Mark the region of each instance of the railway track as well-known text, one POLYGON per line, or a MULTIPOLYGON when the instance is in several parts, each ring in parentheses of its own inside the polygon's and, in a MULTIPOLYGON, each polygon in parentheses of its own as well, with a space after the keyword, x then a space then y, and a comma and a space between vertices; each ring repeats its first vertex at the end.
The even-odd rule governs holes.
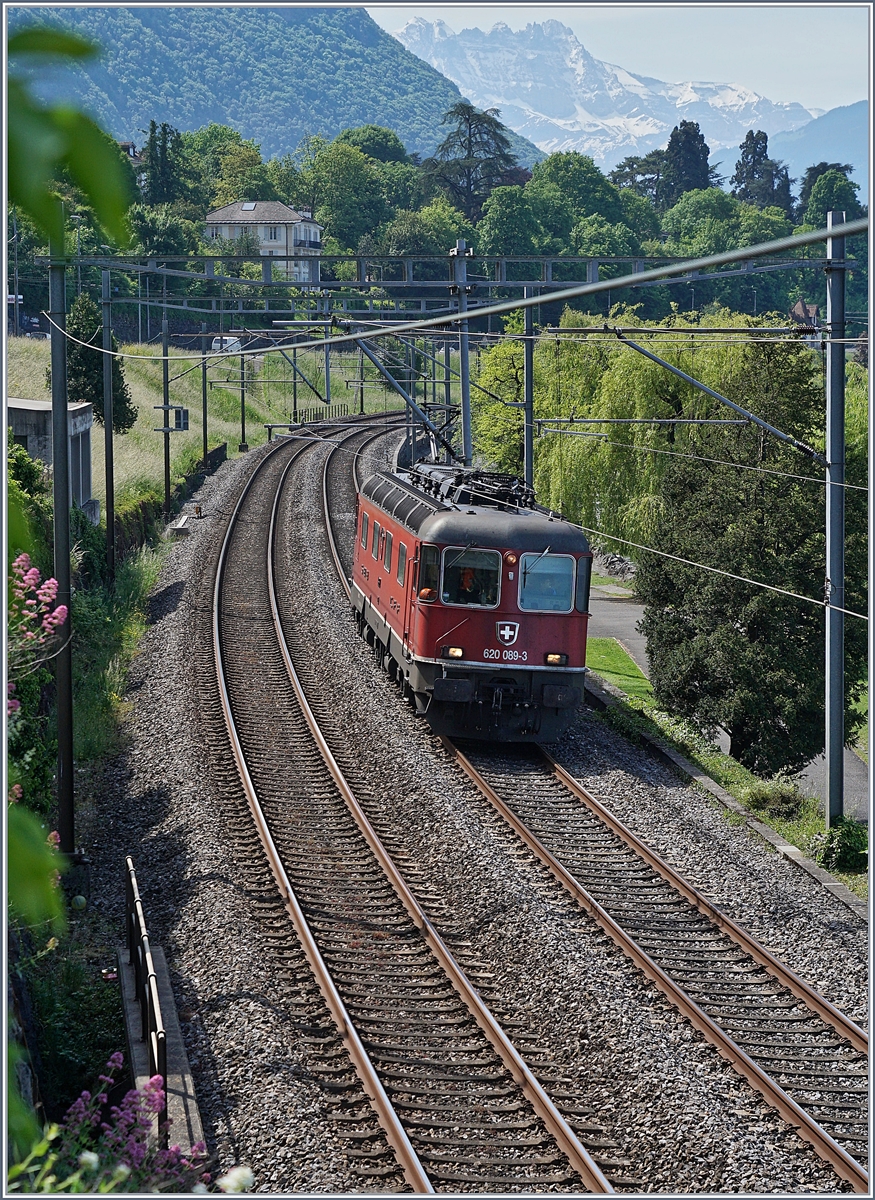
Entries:
MULTIPOLYGON (((442 738, 446 748, 487 799, 549 871, 692 1024, 856 1192, 868 1193, 868 1114, 867 1035, 711 903, 627 829, 548 754, 533 747, 487 752, 477 747, 462 748, 442 738)), ((351 559, 349 530, 339 528, 330 538, 337 571, 347 592, 351 559)), ((355 486, 339 477, 333 488, 328 488, 329 462, 323 492, 327 512, 329 492, 345 495, 344 511, 355 508, 348 494, 355 486)))
MULTIPOLYGON (((408 885, 415 867, 393 861, 392 847, 366 816, 367 799, 352 792, 327 744, 345 736, 337 715, 317 709, 319 673, 324 667, 311 646, 296 643, 294 605, 284 601, 283 579, 294 569, 298 539, 310 536, 313 520, 293 504, 294 474, 310 447, 280 443, 254 471, 233 513, 221 551, 214 592, 213 641, 223 713, 249 809, 283 901, 338 1032, 323 1039, 323 1073, 330 1073, 337 1099, 335 1122, 358 1175, 382 1188, 406 1186, 415 1191, 614 1191, 611 1179, 622 1185, 624 1164, 611 1160, 611 1141, 539 1045, 489 1011, 483 1000, 490 986, 482 965, 442 939, 408 885), (264 729, 278 731, 267 743, 264 729)), ((347 436, 341 453, 358 452, 371 433, 347 436)))

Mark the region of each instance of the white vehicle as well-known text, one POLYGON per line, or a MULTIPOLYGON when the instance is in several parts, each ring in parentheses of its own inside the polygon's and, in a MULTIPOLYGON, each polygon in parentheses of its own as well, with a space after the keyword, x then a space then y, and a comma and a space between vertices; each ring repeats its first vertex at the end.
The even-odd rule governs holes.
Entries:
POLYGON ((243 349, 239 338, 218 336, 213 339, 212 348, 212 352, 238 353, 243 349))

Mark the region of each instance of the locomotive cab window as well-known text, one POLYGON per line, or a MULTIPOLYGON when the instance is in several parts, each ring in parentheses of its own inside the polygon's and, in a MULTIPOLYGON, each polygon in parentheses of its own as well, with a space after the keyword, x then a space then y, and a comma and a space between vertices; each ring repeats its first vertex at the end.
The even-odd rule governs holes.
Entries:
POLYGON ((443 560, 442 599, 446 604, 488 607, 495 607, 498 603, 501 556, 497 551, 472 549, 465 547, 449 547, 444 550, 443 560))
POLYGON ((577 565, 576 597, 575 606, 577 611, 583 613, 588 612, 589 607, 592 558, 579 558, 577 565))
POLYGON ((437 546, 423 544, 420 551, 420 561, 417 594, 420 600, 431 602, 437 600, 438 594, 440 552, 437 546))
POLYGON ((368 541, 368 528, 369 520, 367 512, 362 511, 361 536, 361 544, 363 548, 367 549, 368 541))
POLYGON ((375 521, 373 525, 371 551, 373 559, 378 559, 379 555, 379 548, 381 528, 378 522, 375 521))
POLYGON ((388 572, 391 568, 393 540, 393 534, 387 530, 384 535, 385 537, 385 545, 383 557, 383 566, 388 572))
POLYGON ((535 611, 570 612, 573 606, 574 592, 574 559, 566 555, 526 553, 521 556, 519 588, 519 606, 522 611, 535 611))
POLYGON ((399 543, 397 569, 397 582, 403 587, 405 583, 405 576, 407 556, 407 546, 403 543, 399 543))

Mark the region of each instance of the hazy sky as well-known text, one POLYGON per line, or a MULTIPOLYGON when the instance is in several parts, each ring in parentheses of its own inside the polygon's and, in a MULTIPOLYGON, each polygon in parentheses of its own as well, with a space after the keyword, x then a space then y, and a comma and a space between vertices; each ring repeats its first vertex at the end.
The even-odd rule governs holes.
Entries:
POLYGON ((665 81, 729 82, 744 85, 774 101, 796 101, 810 108, 828 109, 868 98, 870 38, 868 4, 632 4, 600 5, 578 4, 537 4, 425 5, 403 3, 364 6, 382 27, 392 33, 417 14, 428 20, 443 19, 456 33, 463 28, 489 29, 500 20, 517 30, 531 22, 555 19, 570 27, 593 57, 665 81))

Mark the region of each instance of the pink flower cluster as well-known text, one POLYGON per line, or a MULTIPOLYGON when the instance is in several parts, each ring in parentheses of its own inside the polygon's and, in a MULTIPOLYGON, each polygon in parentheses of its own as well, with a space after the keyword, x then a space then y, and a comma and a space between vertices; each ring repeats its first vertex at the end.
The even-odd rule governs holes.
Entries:
MULTIPOLYGON (((11 675, 31 670, 47 657, 50 644, 67 620, 68 610, 66 605, 55 605, 59 585, 53 577, 42 582, 39 570, 31 564, 30 556, 23 552, 12 565, 11 592, 7 625, 8 669, 11 675)), ((9 683, 7 693, 7 714, 11 715, 20 708, 20 702, 13 698, 14 683, 9 683)))
POLYGON ((177 1145, 165 1150, 157 1149, 151 1136, 154 1118, 164 1110, 165 1099, 161 1077, 153 1076, 141 1091, 129 1090, 121 1102, 106 1110, 109 1090, 116 1081, 115 1074, 123 1066, 123 1056, 117 1052, 108 1061, 105 1074, 99 1076, 101 1090, 95 1095, 84 1091, 68 1110, 59 1132, 59 1159, 70 1164, 93 1163, 93 1170, 114 1183, 113 1188, 98 1187, 99 1179, 90 1180, 91 1190, 158 1191, 189 1192, 194 1184, 210 1183, 210 1176, 204 1172, 206 1147, 199 1142, 187 1157, 177 1145))

